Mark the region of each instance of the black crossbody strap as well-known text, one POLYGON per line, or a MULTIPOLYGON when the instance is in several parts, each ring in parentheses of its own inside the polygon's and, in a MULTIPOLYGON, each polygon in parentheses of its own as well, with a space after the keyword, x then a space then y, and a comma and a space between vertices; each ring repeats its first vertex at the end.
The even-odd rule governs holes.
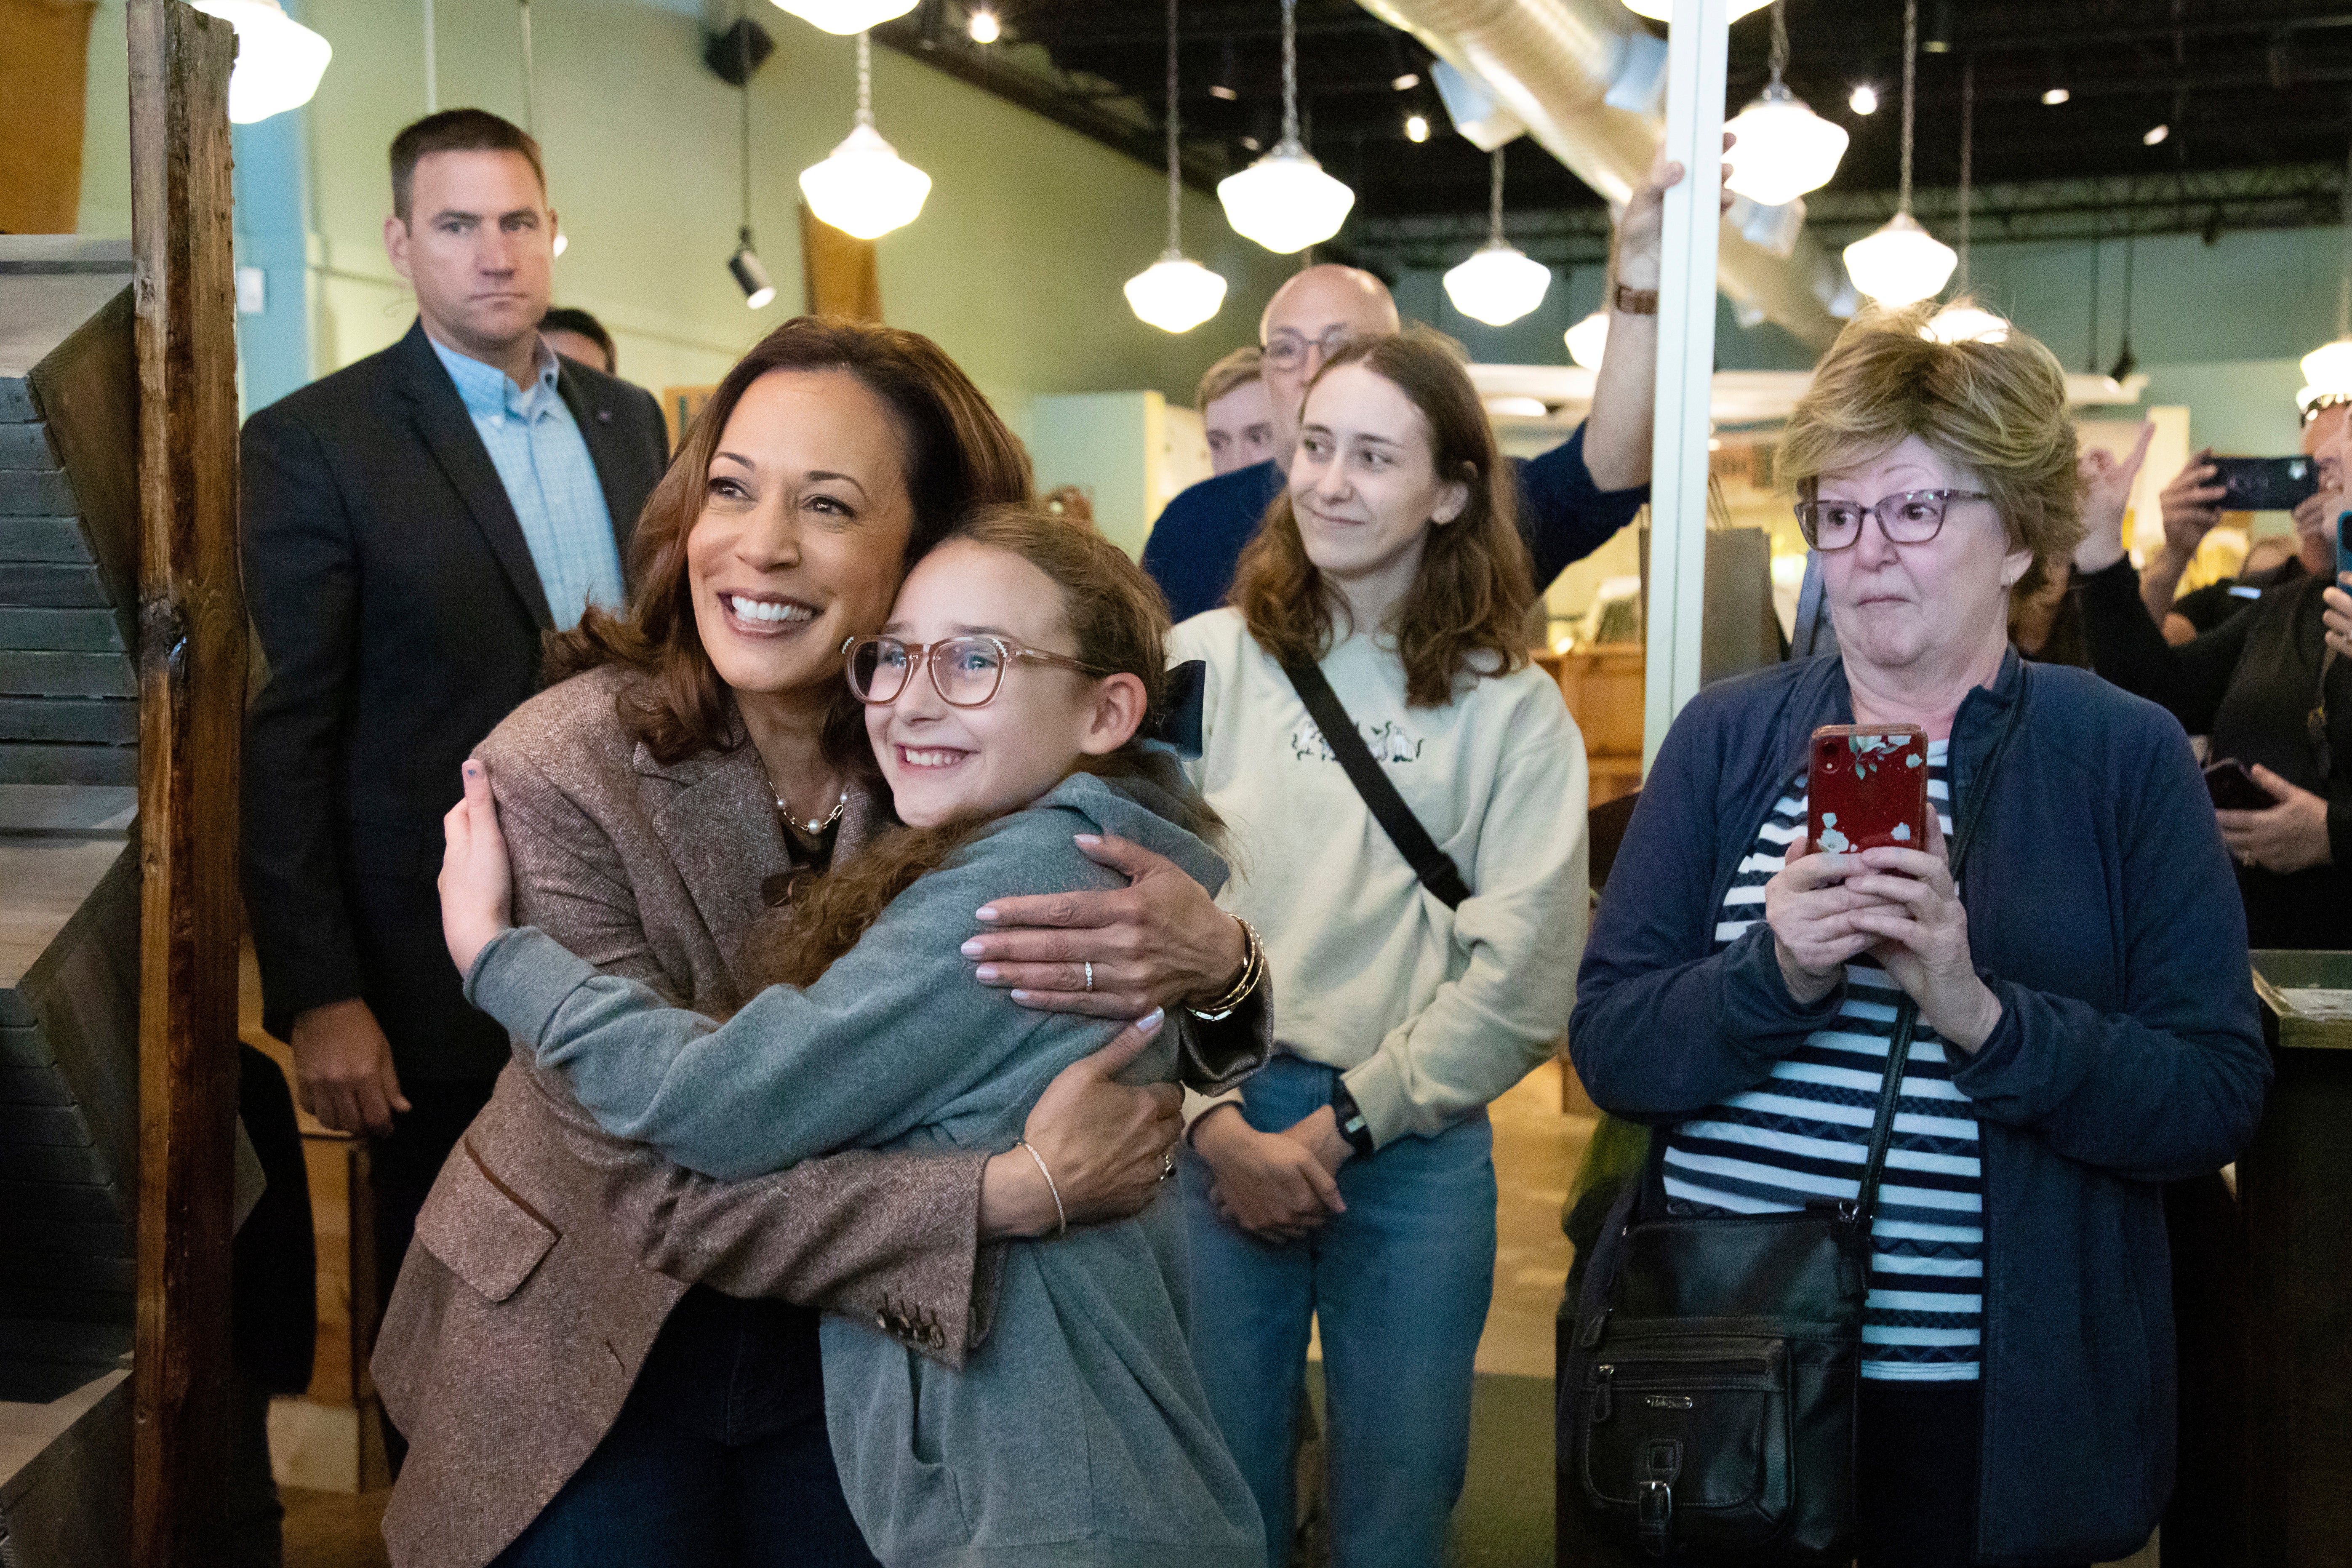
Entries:
POLYGON ((1450 908, 1456 908, 1473 892, 1455 864, 1433 840, 1370 752, 1351 719, 1317 664, 1286 664, 1283 668, 1345 773, 1390 839, 1412 867, 1423 886, 1450 908))
MULTIPOLYGON (((1900 1003, 1892 1030, 1888 1059, 1854 1212, 1865 1231, 1873 1219, 1885 1163, 1890 1145, 1906 1068, 1917 1019, 1917 1004, 1907 996, 1900 1003)), ((2020 724, 2025 700, 2024 672, 2021 668, 2020 689, 2003 727, 1973 784, 1949 852, 1949 865, 1956 887, 1991 795, 1990 784, 2020 724)))

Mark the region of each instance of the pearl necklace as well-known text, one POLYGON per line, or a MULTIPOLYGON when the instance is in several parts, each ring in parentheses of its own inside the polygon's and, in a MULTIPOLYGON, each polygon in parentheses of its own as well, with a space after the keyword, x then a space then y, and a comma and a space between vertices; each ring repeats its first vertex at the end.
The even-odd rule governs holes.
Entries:
POLYGON ((845 787, 831 812, 821 818, 811 818, 804 823, 793 816, 787 801, 781 795, 775 796, 775 805, 787 825, 812 837, 820 836, 837 822, 845 811, 849 791, 845 787))

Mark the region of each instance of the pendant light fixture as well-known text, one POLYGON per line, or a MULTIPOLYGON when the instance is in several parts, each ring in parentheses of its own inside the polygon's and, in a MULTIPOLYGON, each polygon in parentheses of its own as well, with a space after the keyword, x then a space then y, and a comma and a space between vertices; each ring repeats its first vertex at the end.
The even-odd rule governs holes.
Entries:
POLYGON ((2299 406, 2308 410, 2320 398, 2333 399, 2352 396, 2352 163, 2348 163, 2342 212, 2346 253, 2340 279, 2336 339, 2302 357, 2301 369, 2306 384, 2298 395, 2299 406))
POLYGON ((1596 372, 1601 368, 1609 335, 1610 313, 1605 308, 1593 311, 1568 330, 1564 334, 1565 343, 1572 362, 1580 367, 1596 372))
POLYGON ((1283 135, 1275 148, 1245 169, 1226 177, 1218 184, 1218 195, 1233 229, 1279 255, 1294 253, 1330 237, 1340 226, 1353 205, 1355 194, 1344 184, 1327 174, 1305 148, 1299 137, 1297 96, 1296 0, 1283 0, 1283 135))
POLYGON ((1904 79, 1898 213, 1877 231, 1845 247, 1843 256, 1856 289, 1884 304, 1899 307, 1937 294, 1950 276, 1958 258, 1913 217, 1910 211, 1916 87, 1916 0, 1906 0, 1904 79))
POLYGON ((823 30, 841 36, 857 35, 913 10, 919 0, 774 0, 780 8, 823 30))
POLYGON ((869 35, 857 34, 858 106, 853 130, 824 161, 801 173, 798 183, 812 210, 818 218, 856 237, 870 240, 910 223, 919 213, 932 184, 929 175, 903 161, 876 129, 871 106, 871 60, 869 35))
POLYGON ((1724 128, 1737 137, 1732 173, 1725 184, 1736 194, 1764 206, 1781 206, 1831 180, 1850 142, 1847 131, 1814 114, 1783 82, 1789 54, 1784 0, 1772 0, 1769 81, 1762 93, 1724 128))
MULTIPOLYGON (((1635 14, 1656 21, 1672 23, 1672 0, 1625 0, 1626 8, 1635 14)), ((1727 12, 1729 20, 1735 22, 1768 4, 1769 0, 1732 0, 1727 12)))
POLYGON ((1168 246, 1157 262, 1124 284, 1124 292, 1137 317, 1171 334, 1186 331, 1216 315, 1228 287, 1223 277, 1184 257, 1181 242, 1181 195, 1177 0, 1167 0, 1166 126, 1168 246))
MULTIPOLYGON (((1964 66, 1962 99, 1958 203, 1958 294, 1965 299, 1969 288, 1970 224, 1972 196, 1972 149, 1975 56, 1969 55, 1964 66)), ((2010 324, 2001 317, 1970 303, 1954 303, 1937 311, 1923 329, 1923 336, 1944 343, 1976 342, 1997 344, 2008 341, 2010 324)))
POLYGON ((286 16, 279 0, 193 0, 194 8, 232 24, 238 46, 227 92, 228 119, 235 123, 254 123, 310 101, 332 56, 331 46, 324 37, 286 16))
POLYGON ((1504 149, 1497 147, 1490 154, 1490 227, 1488 243, 1444 275, 1444 289, 1457 310, 1465 315, 1496 327, 1508 325, 1538 307, 1551 280, 1550 269, 1507 243, 1503 230, 1504 149))
POLYGON ((739 21, 735 35, 739 51, 740 215, 739 247, 727 264, 730 271, 744 296, 748 309, 761 310, 772 301, 776 292, 754 248, 751 221, 751 197, 750 100, 750 85, 753 69, 751 26, 745 26, 739 7, 739 21))

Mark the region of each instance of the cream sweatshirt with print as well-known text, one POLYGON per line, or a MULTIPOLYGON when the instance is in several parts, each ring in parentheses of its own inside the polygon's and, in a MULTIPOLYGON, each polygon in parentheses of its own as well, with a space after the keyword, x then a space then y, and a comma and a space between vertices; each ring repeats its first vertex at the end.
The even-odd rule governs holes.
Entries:
MULTIPOLYGON (((1440 709, 1408 708, 1403 668, 1391 647, 1359 634, 1337 644, 1320 663, 1327 679, 1406 804, 1461 869, 1474 895, 1453 910, 1424 889, 1358 795, 1277 663, 1249 637, 1239 612, 1224 607, 1185 621, 1171 635, 1171 661, 1205 660, 1204 750, 1192 773, 1229 826, 1234 875, 1218 901, 1258 928, 1275 976, 1275 1035, 1278 1048, 1340 1069, 1379 1145, 1406 1134, 1433 1135, 1503 1093, 1547 1057, 1566 1031, 1588 917, 1587 779, 1583 742, 1554 681, 1538 668, 1456 682, 1454 701, 1440 709)), ((1192 1097, 1193 1116, 1213 1102, 1192 1097)))

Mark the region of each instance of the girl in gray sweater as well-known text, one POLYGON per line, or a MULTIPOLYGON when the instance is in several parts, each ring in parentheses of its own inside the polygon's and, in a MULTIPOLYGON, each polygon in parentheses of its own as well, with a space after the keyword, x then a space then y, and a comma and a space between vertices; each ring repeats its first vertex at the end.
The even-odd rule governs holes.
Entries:
MULTIPOLYGON (((847 644, 850 683, 905 826, 796 903, 769 964, 779 980, 724 1024, 670 1005, 641 984, 603 974, 535 930, 509 928, 506 859, 480 764, 468 764, 467 799, 449 815, 444 923, 470 998, 566 1078, 581 1103, 611 1132, 647 1142, 680 1164, 721 1179, 749 1178, 840 1148, 1013 1147, 1030 1107, 1054 1075, 1102 1044, 1103 1024, 1031 1009, 969 981, 958 944, 983 929, 975 913, 988 898, 1115 886, 1122 879, 1079 851, 1076 836, 1116 834, 1171 858, 1214 892, 1226 867, 1203 839, 1217 825, 1166 751, 1139 738, 1164 698, 1165 611, 1147 578, 1115 547, 1066 521, 1004 508, 965 522, 910 572, 883 634, 847 644)), ((1243 1568, 1265 1563, 1258 1511, 1212 1418, 1188 1350, 1186 1248, 1181 1211, 1165 1203, 1130 1220, 1004 1248, 992 1331, 959 1375, 916 1353, 925 1327, 827 1321, 822 1330, 828 1427, 850 1505, 873 1550, 889 1568, 954 1564, 1243 1568)), ((1265 1041, 1239 1059, 1210 1060, 1182 1019, 1160 1029, 1121 1079, 1226 1088, 1264 1062, 1265 1041)))

